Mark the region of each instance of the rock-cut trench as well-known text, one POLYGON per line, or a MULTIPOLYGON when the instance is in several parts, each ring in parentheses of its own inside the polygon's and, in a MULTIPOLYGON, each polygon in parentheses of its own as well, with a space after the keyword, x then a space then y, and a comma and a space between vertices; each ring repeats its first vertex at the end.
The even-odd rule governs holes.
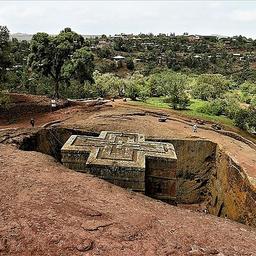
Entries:
MULTIPOLYGON (((221 217, 225 217, 247 225, 256 226, 256 194, 251 188, 250 184, 243 172, 242 168, 235 163, 226 153, 221 150, 217 144, 207 140, 193 139, 175 139, 171 140, 160 140, 165 142, 169 142, 174 145, 178 159, 177 164, 177 204, 188 205, 203 204, 209 213, 221 217)), ((67 140, 73 134, 81 134, 93 136, 98 136, 98 133, 87 132, 80 130, 61 128, 50 128, 40 130, 36 133, 28 137, 24 138, 19 149, 31 151, 36 151, 53 156, 59 161, 61 160, 61 148, 67 140)), ((150 140, 159 140, 150 138, 150 140)))

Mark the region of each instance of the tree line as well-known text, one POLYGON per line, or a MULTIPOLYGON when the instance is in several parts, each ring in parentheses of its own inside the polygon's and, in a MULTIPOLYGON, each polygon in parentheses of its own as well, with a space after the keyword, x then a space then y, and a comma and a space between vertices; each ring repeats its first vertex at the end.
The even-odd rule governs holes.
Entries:
MULTIPOLYGON (((191 98, 200 99, 207 103, 197 111, 211 115, 224 115, 234 120, 236 125, 243 129, 255 129, 256 87, 255 83, 256 75, 248 69, 240 81, 235 75, 227 77, 220 74, 199 74, 186 71, 176 70, 172 67, 153 67, 150 72, 142 72, 135 69, 132 59, 127 59, 127 67, 130 71, 121 76, 109 70, 99 68, 99 63, 104 63, 111 53, 103 47, 92 53, 90 43, 80 35, 68 28, 63 29, 58 35, 53 36, 42 32, 35 34, 30 42, 11 39, 8 28, 0 25, 0 106, 4 108, 8 107, 9 100, 3 90, 47 95, 51 97, 89 98, 96 97, 110 98, 125 97, 135 100, 145 101, 149 97, 163 97, 164 101, 176 110, 189 108, 191 98), (98 64, 95 60, 100 54, 102 58, 98 64)), ((123 41, 115 38, 115 48, 121 47, 123 41)), ((175 57, 170 50, 170 60, 175 61, 175 57)), ((150 54, 154 57, 154 50, 150 54)))

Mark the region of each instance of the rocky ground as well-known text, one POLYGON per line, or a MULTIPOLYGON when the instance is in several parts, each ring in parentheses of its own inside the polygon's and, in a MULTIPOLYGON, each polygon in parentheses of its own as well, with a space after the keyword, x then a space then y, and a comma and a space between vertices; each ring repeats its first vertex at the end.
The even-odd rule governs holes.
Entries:
MULTIPOLYGON (((86 174, 78 173, 67 169, 51 157, 37 152, 27 152, 18 150, 14 145, 0 145, 0 255, 130 255, 252 255, 256 255, 256 229, 225 219, 172 206, 120 188, 86 174)), ((154 113, 147 113, 148 109, 131 106, 130 104, 119 101, 107 106, 91 107, 76 106, 59 110, 53 113, 36 114, 36 127, 54 120, 60 120, 62 126, 83 129, 89 131, 109 130, 139 132, 143 133, 147 136, 166 138, 189 138, 196 137, 205 138, 216 142, 243 166, 253 183, 256 176, 256 152, 252 147, 240 141, 210 130, 199 129, 197 133, 192 133, 191 124, 182 120, 169 120, 163 123, 158 122, 158 115, 154 113)), ((0 129, 13 128, 28 128, 30 117, 25 115, 12 125, 0 120, 0 129)), ((0 136, 4 135, 7 131, 1 129, 0 136)), ((161 113, 170 115, 170 112, 161 110, 161 113)))
POLYGON ((56 162, 52 157, 36 152, 26 152, 18 150, 9 145, 0 145, 0 196, 1 200, 0 231, 0 255, 129 255, 256 255, 256 230, 229 220, 215 217, 207 214, 194 212, 165 204, 135 193, 130 192, 88 175, 71 171, 56 162))

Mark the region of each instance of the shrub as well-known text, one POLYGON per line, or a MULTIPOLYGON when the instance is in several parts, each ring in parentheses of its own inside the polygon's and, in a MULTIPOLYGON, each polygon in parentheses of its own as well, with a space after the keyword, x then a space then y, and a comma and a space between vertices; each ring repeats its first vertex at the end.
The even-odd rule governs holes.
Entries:
POLYGON ((234 119, 235 125, 244 130, 251 130, 255 131, 256 129, 256 108, 252 107, 251 107, 247 109, 241 109, 238 111, 237 112, 234 119))
POLYGON ((225 114, 226 104, 225 100, 221 99, 217 99, 217 100, 210 101, 208 102, 203 106, 198 108, 197 111, 202 113, 206 113, 206 114, 219 116, 220 115, 225 114))
POLYGON ((68 98, 84 98, 86 97, 84 89, 84 86, 79 82, 75 80, 71 80, 70 83, 66 84, 66 86, 62 86, 60 89, 60 92, 63 97, 68 98))
POLYGON ((102 60, 98 63, 96 63, 96 69, 99 70, 100 73, 107 73, 112 72, 116 70, 116 65, 114 61, 107 59, 100 59, 102 60))
POLYGON ((0 90, 0 108, 5 109, 3 110, 8 110, 10 105, 10 99, 9 95, 5 94, 4 92, 0 90))
POLYGON ((114 97, 121 96, 123 84, 123 80, 119 78, 113 74, 112 73, 108 73, 102 74, 97 71, 94 72, 94 77, 95 83, 93 86, 94 90, 96 95, 102 97, 114 97))
POLYGON ((127 58, 126 62, 127 68, 127 69, 132 70, 134 70, 134 63, 132 59, 133 58, 127 58))
POLYGON ((244 109, 239 109, 241 110, 238 110, 235 116, 234 121, 236 126, 244 130, 247 130, 248 126, 247 127, 247 122, 249 115, 248 110, 244 109))
POLYGON ((162 96, 166 96, 166 101, 175 109, 185 109, 189 104, 189 98, 186 92, 186 90, 188 87, 188 80, 187 76, 179 73, 176 73, 168 71, 165 71, 158 74, 151 75, 148 81, 149 81, 149 85, 151 92, 151 94, 159 96, 162 95, 162 96))
POLYGON ((254 96, 253 96, 250 102, 251 106, 255 108, 256 108, 256 95, 254 96))
POLYGON ((132 99, 132 100, 136 100, 139 98, 144 101, 146 100, 146 98, 150 96, 150 90, 148 82, 144 77, 144 76, 138 73, 134 73, 131 77, 125 80, 125 96, 132 99))
POLYGON ((235 116, 237 112, 240 108, 240 102, 238 96, 228 95, 226 95, 225 99, 224 97, 225 105, 224 114, 228 117, 232 119, 234 119, 235 116))
POLYGON ((225 92, 230 86, 230 82, 223 76, 219 74, 203 74, 198 77, 197 81, 193 87, 192 88, 192 93, 195 98, 198 98, 203 100, 216 99, 218 98, 225 93, 225 92))

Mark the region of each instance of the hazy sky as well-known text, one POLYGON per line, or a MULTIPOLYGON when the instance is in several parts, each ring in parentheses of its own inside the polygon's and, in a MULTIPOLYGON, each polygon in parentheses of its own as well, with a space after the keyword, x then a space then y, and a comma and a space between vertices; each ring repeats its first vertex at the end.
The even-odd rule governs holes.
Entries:
POLYGON ((106 1, 4 1, 0 1, 0 25, 6 25, 12 33, 18 32, 33 33, 40 31, 44 31, 53 34, 57 33, 65 27, 70 27, 75 31, 82 34, 112 34, 124 32, 125 33, 146 33, 150 32, 155 33, 165 33, 176 32, 176 34, 180 34, 184 32, 199 34, 244 35, 250 37, 256 38, 256 2, 250 1, 188 1, 106 1))

